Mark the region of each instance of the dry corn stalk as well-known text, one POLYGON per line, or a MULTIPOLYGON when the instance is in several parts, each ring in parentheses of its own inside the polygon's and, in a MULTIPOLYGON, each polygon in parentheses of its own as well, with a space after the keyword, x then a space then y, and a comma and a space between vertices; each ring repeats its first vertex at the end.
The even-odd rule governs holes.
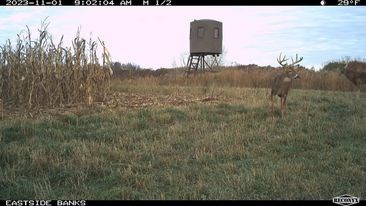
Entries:
POLYGON ((43 20, 38 39, 34 40, 31 39, 31 33, 28 27, 25 35, 19 34, 15 45, 13 46, 10 40, 0 47, 0 97, 3 101, 5 106, 18 107, 29 109, 40 107, 55 107, 68 104, 83 103, 89 105, 93 104, 94 100, 99 101, 103 100, 108 89, 111 75, 109 66, 110 62, 110 56, 103 42, 99 39, 103 47, 103 65, 100 64, 97 55, 97 42, 91 40, 88 42, 84 39, 80 37, 80 30, 78 30, 71 47, 63 47, 63 36, 58 44, 54 44, 51 36, 47 30, 48 24, 43 20))

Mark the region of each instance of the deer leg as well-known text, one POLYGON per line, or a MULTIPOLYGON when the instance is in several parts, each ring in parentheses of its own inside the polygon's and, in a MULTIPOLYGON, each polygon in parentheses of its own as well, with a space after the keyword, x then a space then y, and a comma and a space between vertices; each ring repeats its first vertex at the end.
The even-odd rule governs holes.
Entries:
POLYGON ((270 97, 271 103, 271 105, 272 117, 274 113, 274 105, 273 96, 271 93, 270 97))
POLYGON ((283 117, 283 97, 280 98, 281 110, 281 114, 283 117))
POLYGON ((285 114, 286 113, 287 107, 287 102, 286 104, 287 98, 287 96, 284 96, 283 104, 284 110, 285 114))

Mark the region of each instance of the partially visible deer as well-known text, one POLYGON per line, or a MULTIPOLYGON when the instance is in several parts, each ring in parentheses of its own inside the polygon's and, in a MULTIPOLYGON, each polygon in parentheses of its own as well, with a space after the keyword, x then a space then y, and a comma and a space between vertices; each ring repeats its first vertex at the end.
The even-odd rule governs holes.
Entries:
POLYGON ((358 88, 358 92, 357 97, 359 97, 359 95, 361 87, 362 84, 366 84, 366 63, 357 61, 351 61, 346 64, 344 69, 342 73, 358 88))
POLYGON ((282 66, 283 70, 282 72, 276 75, 271 83, 271 92, 270 97, 272 105, 272 115, 274 112, 274 96, 279 96, 281 100, 281 114, 283 115, 284 112, 286 108, 286 102, 289 90, 291 89, 293 79, 297 79, 301 77, 296 73, 295 68, 298 64, 298 63, 302 61, 303 57, 298 58, 298 56, 296 53, 296 57, 295 61, 291 56, 292 63, 291 64, 287 64, 288 59, 286 59, 286 55, 284 55, 282 59, 281 55, 283 55, 281 53, 280 55, 277 59, 278 63, 282 66))

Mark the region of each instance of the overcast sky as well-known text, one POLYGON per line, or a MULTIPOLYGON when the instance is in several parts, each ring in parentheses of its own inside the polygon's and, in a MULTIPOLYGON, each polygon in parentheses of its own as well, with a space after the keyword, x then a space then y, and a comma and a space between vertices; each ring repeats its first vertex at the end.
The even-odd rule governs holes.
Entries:
POLYGON ((7 39, 14 40, 19 32, 26 29, 26 24, 30 27, 35 38, 36 30, 41 26, 41 21, 47 17, 50 23, 49 29, 56 43, 64 34, 64 41, 67 46, 75 36, 78 27, 81 27, 81 36, 87 39, 91 37, 97 41, 97 36, 104 41, 111 54, 113 61, 138 64, 142 67, 155 69, 163 67, 167 68, 181 65, 182 59, 189 51, 189 24, 195 19, 213 19, 223 22, 223 44, 226 52, 225 57, 227 66, 234 63, 243 64, 253 64, 278 66, 276 59, 280 52, 293 56, 297 53, 305 58, 301 64, 309 68, 313 66, 317 69, 329 61, 348 57, 366 59, 366 7, 351 6, 347 7, 329 6, 284 7, 276 6, 267 7, 261 6, 216 6, 206 7, 202 6, 190 7, 181 6, 165 7, 144 6, 112 7, 74 7, 64 6, 62 7, 0 7, 0 42, 2 46, 7 39))

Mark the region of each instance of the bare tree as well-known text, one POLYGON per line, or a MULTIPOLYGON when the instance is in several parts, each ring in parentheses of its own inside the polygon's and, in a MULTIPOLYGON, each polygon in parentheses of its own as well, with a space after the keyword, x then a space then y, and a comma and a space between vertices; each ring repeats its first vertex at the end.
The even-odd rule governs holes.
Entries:
POLYGON ((274 111, 274 101, 273 97, 275 96, 279 96, 281 100, 281 112, 283 115, 285 108, 286 110, 286 102, 289 90, 291 89, 293 79, 297 79, 301 77, 296 73, 295 68, 298 64, 298 63, 302 61, 303 57, 298 58, 298 56, 296 53, 296 57, 295 61, 291 56, 292 63, 291 64, 287 64, 286 54, 282 59, 281 54, 280 55, 277 59, 278 63, 282 66, 283 71, 282 71, 274 77, 272 82, 271 83, 271 92, 270 97, 272 105, 272 115, 274 111))

